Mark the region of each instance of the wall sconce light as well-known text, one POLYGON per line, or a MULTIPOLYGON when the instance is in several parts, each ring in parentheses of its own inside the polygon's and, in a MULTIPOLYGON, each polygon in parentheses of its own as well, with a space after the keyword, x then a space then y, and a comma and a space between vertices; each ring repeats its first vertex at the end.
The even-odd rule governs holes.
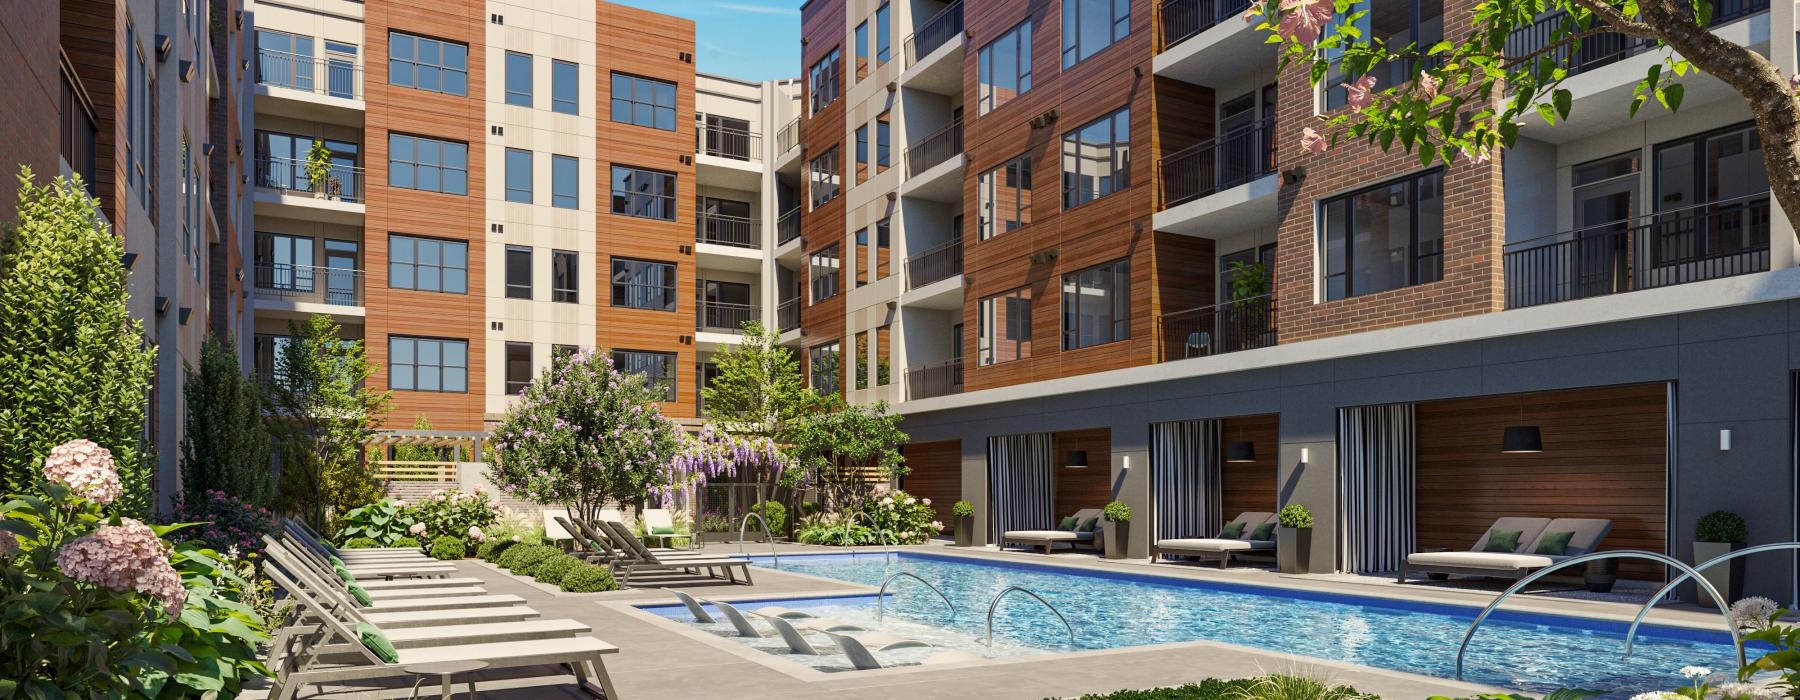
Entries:
POLYGON ((140 254, 128 252, 123 254, 122 259, 122 264, 125 270, 129 272, 133 269, 140 254))
POLYGON ((1300 451, 1300 458, 1299 462, 1302 464, 1308 464, 1310 461, 1310 452, 1309 448, 1302 447, 1300 451))
POLYGON ((171 305, 171 301, 169 297, 165 296, 156 296, 154 309, 158 315, 166 314, 171 305))
POLYGON ((1127 455, 1123 457, 1122 470, 1128 470, 1131 468, 1130 463, 1130 457, 1127 455))
POLYGON ((1071 450, 1066 453, 1064 468, 1088 468, 1086 451, 1080 450, 1071 450))
POLYGON ((1721 429, 1719 433, 1719 451, 1730 451, 1732 448, 1732 431, 1729 429, 1721 429))

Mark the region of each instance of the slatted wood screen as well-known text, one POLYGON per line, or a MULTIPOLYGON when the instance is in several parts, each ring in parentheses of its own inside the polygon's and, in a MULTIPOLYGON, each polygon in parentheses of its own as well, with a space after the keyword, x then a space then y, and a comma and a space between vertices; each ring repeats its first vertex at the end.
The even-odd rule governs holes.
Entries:
POLYGON ((1221 462, 1221 519, 1227 522, 1243 512, 1274 512, 1277 502, 1277 464, 1279 419, 1276 414, 1228 418, 1222 421, 1221 450, 1231 442, 1243 440, 1253 442, 1257 460, 1249 463, 1221 462))
POLYGON ((946 525, 945 534, 954 532, 955 518, 950 512, 954 502, 961 498, 961 441, 948 441, 909 443, 903 447, 903 453, 910 471, 902 480, 902 488, 914 497, 929 498, 937 514, 937 519, 946 525))
POLYGON ((1110 449, 1111 445, 1110 428, 1095 428, 1053 433, 1054 446, 1053 459, 1056 476, 1055 513, 1059 520, 1079 510, 1103 508, 1112 498, 1112 483, 1110 449), (1064 466, 1068 451, 1081 450, 1086 452, 1088 468, 1072 469, 1064 466))
MULTIPOLYGON (((1665 551, 1667 449, 1666 388, 1662 383, 1532 394, 1521 399, 1516 395, 1422 403, 1417 405, 1417 538, 1419 546, 1468 549, 1499 516, 1605 518, 1614 520, 1613 529, 1600 548, 1665 551), (1536 454, 1501 454, 1503 428, 1519 424, 1540 425, 1544 451, 1536 454)), ((1661 566, 1621 562, 1620 577, 1662 580, 1661 566)))

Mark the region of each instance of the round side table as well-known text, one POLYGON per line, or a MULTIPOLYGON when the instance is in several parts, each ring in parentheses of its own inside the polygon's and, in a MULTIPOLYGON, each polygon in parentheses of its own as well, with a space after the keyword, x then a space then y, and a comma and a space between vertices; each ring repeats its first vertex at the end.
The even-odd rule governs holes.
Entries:
MULTIPOLYGON (((402 670, 417 677, 412 693, 409 697, 416 699, 421 684, 430 676, 438 676, 440 680, 443 700, 449 700, 452 696, 452 684, 454 676, 458 674, 470 674, 487 668, 489 663, 478 660, 459 660, 420 664, 404 665, 402 670)), ((468 694, 471 700, 476 697, 475 682, 471 676, 468 680, 468 694)))

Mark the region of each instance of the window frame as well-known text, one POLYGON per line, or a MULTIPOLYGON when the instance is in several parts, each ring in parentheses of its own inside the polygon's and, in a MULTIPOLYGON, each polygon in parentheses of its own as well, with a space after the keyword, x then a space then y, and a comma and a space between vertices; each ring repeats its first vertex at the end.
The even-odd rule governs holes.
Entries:
POLYGON ((660 400, 665 403, 677 402, 679 396, 678 381, 678 368, 679 358, 678 353, 627 349, 614 349, 610 355, 614 367, 623 373, 635 373, 645 377, 646 386, 656 386, 651 380, 653 375, 639 371, 645 366, 626 367, 624 360, 627 356, 640 360, 653 358, 660 360, 665 372, 663 376, 664 398, 660 400))
POLYGON ((389 53, 389 84, 423 91, 464 97, 468 96, 469 44, 390 29, 388 33, 389 53), (437 44, 438 63, 433 64, 419 60, 421 42, 437 44), (420 87, 421 66, 435 70, 439 73, 438 88, 420 87), (447 48, 459 48, 461 53, 461 68, 454 68, 448 58, 447 48), (403 74, 411 76, 411 82, 398 82, 395 77, 403 72, 394 69, 398 65, 410 66, 403 74), (449 81, 443 80, 446 75, 460 75, 460 89, 450 89, 449 81), (410 50, 410 58, 400 58, 396 53, 403 44, 410 50), (406 37, 406 42, 396 41, 396 37, 406 37))
POLYGON ((608 279, 611 287, 610 307, 663 312, 676 312, 679 307, 676 291, 679 269, 676 263, 619 256, 612 256, 609 268, 611 272, 608 279), (621 281, 620 276, 623 271, 629 279, 640 279, 653 269, 662 270, 664 282, 654 282, 621 281), (650 305, 658 301, 662 302, 660 306, 650 305), (640 298, 644 303, 636 303, 640 298))
POLYGON ((572 209, 579 209, 580 182, 579 178, 580 164, 579 159, 573 156, 551 154, 551 206, 555 208, 572 209))
POLYGON ((892 59, 892 11, 890 2, 883 2, 876 10, 874 14, 875 66, 880 67, 892 59))
POLYGON ((533 247, 509 244, 504 247, 503 261, 504 265, 504 297, 508 299, 531 300, 533 296, 534 258, 533 247))
POLYGON ((1031 358, 1033 315, 1035 303, 1029 285, 981 298, 978 302, 977 313, 978 327, 977 344, 978 366, 987 366, 1031 358), (1005 331, 1008 337, 990 336, 998 330, 995 319, 998 315, 994 308, 999 301, 1004 301, 1007 309, 1005 331), (998 344, 1000 340, 1009 340, 1013 352, 1011 357, 999 357, 998 344))
POLYGON ((1031 172, 1031 154, 1027 152, 1007 160, 990 169, 978 174, 977 185, 978 240, 985 241, 1031 225, 1031 210, 1034 200, 1029 196, 1018 196, 1019 193, 1032 193, 1031 172), (998 223, 1003 220, 997 216, 1000 209, 998 180, 1002 178, 1021 180, 1024 184, 1008 188, 1015 194, 1012 208, 1014 219, 1005 219, 1018 225, 999 231, 998 223), (1002 173, 1015 168, 1014 172, 1002 173))
POLYGON ((841 339, 812 346, 807 348, 807 378, 809 387, 820 394, 840 394, 842 390, 843 352, 841 339), (821 382, 820 366, 827 364, 821 360, 821 354, 829 354, 836 371, 827 371, 821 382), (821 387, 821 383, 826 385, 821 387))
POLYGON ((534 153, 528 150, 508 147, 504 152, 504 199, 508 202, 526 204, 534 204, 534 153), (522 182, 522 186, 515 182, 515 174, 522 182))
POLYGON ((676 82, 612 70, 609 85, 610 121, 666 131, 676 131, 679 127, 676 111, 679 105, 679 89, 676 82), (644 102, 637 99, 640 84, 648 86, 650 102, 644 102), (651 110, 648 123, 639 120, 638 111, 641 107, 651 110), (621 79, 630 87, 630 94, 624 98, 620 96, 621 79), (669 105, 661 105, 662 95, 659 91, 666 87, 669 105), (626 106, 628 118, 620 119, 620 105, 626 106), (663 119, 666 114, 668 126, 663 126, 663 119))
POLYGON ((395 188, 460 196, 468 196, 468 146, 466 142, 428 137, 398 132, 389 132, 388 165, 389 169, 388 186, 395 188), (420 173, 425 169, 437 170, 439 187, 435 189, 420 187, 420 173), (438 151, 439 159, 434 164, 421 160, 421 144, 433 144, 438 151), (395 178, 400 169, 395 164, 403 164, 407 166, 411 184, 398 184, 395 178), (444 177, 445 173, 461 173, 460 188, 454 191, 446 187, 450 180, 444 177), (461 167, 446 165, 448 161, 444 156, 459 148, 461 155, 461 167), (400 150, 397 145, 399 141, 408 142, 407 152, 412 160, 403 160, 397 155, 400 150))
POLYGON ((580 88, 580 69, 578 63, 556 59, 551 59, 551 112, 579 116, 580 88))
POLYGON ((1029 92, 1032 87, 1032 21, 1028 18, 1015 25, 978 50, 978 117, 997 109, 1029 92), (1015 90, 1011 96, 1001 100, 995 87, 993 52, 1004 42, 1009 42, 1013 45, 1015 72, 1011 79, 1015 90))
POLYGON ((465 241, 420 236, 389 232, 388 237, 388 285, 390 289, 401 289, 420 292, 467 295, 468 291, 468 253, 469 243, 465 241), (438 262, 434 264, 420 263, 419 242, 428 242, 438 246, 438 262), (423 288, 418 284, 420 267, 436 268, 438 283, 436 289, 423 288), (447 291, 444 284, 448 271, 456 271, 461 281, 461 291, 447 291), (410 269, 409 278, 413 283, 409 286, 397 286, 394 281, 400 277, 395 271, 398 265, 405 265, 410 269), (446 263, 445 251, 460 248, 462 264, 458 267, 446 263), (408 242, 407 260, 396 254, 400 247, 396 245, 396 239, 408 242))
POLYGON ((1063 327, 1061 341, 1061 351, 1070 351, 1102 346, 1131 339, 1131 297, 1130 257, 1123 257, 1061 275, 1059 288, 1063 327), (1083 342, 1082 332, 1086 327, 1082 322, 1083 274, 1104 270, 1110 283, 1106 291, 1112 314, 1107 338, 1091 342, 1083 342), (1072 282, 1076 288, 1073 293, 1068 289, 1072 282), (1076 306, 1070 309, 1071 294, 1076 306))
POLYGON ((1316 233, 1314 249, 1318 251, 1317 299, 1328 302, 1398 290, 1443 280, 1444 271, 1443 221, 1444 177, 1446 169, 1440 166, 1385 180, 1328 198, 1318 200, 1315 206, 1316 233), (1344 217, 1343 272, 1333 275, 1330 256, 1330 223, 1325 216, 1331 204, 1341 201, 1352 205, 1357 197, 1402 183, 1406 184, 1409 225, 1405 279, 1403 283, 1375 291, 1359 292, 1355 290, 1354 280, 1356 211, 1347 208, 1344 217), (1436 178, 1440 211, 1437 251, 1420 256, 1420 199, 1418 195, 1419 183, 1427 178, 1436 178), (1435 275, 1428 279, 1419 273, 1421 260, 1436 259, 1435 275), (1337 297, 1331 294, 1331 279, 1338 276, 1343 276, 1343 293, 1337 297))
POLYGON ((392 390, 428 393, 468 393, 468 339, 390 334, 388 338, 388 388, 392 390), (438 345, 438 362, 430 365, 420 363, 420 347, 424 342, 438 345), (437 388, 433 389, 420 388, 421 367, 435 367, 438 373, 437 388), (445 389, 446 369, 461 369, 461 389, 445 389), (445 349, 460 346, 463 359, 462 366, 447 364, 445 349), (413 343, 411 362, 400 361, 401 354, 397 350, 397 340, 413 343), (409 386, 401 386, 398 380, 401 367, 409 368, 409 386))
POLYGON ((808 78, 807 89, 810 108, 809 114, 816 114, 838 100, 842 94, 841 65, 841 46, 832 48, 808 69, 808 78))
MULTIPOLYGON (((678 178, 674 172, 645 168, 617 163, 611 163, 611 199, 610 212, 615 215, 674 222, 677 214, 678 178), (629 189, 619 190, 620 175, 623 170, 629 175, 652 175, 659 188, 666 185, 667 192, 642 192, 629 189), (645 198, 649 203, 661 205, 639 208, 639 198, 645 198)), ((629 187, 638 179, 627 177, 625 186, 629 187)))
POLYGON ((566 250, 551 249, 551 301, 557 303, 579 303, 580 282, 581 276, 580 271, 579 252, 566 250))
POLYGON ((1062 135, 1060 159, 1062 194, 1062 209, 1069 210, 1110 196, 1131 187, 1131 162, 1130 105, 1125 106, 1071 129, 1062 135), (1094 193, 1090 198, 1082 199, 1084 191, 1078 188, 1082 175, 1081 164, 1093 160, 1080 157, 1081 133, 1104 123, 1111 135, 1108 157, 1109 171, 1104 177, 1096 172, 1094 178, 1096 183, 1106 182, 1109 186, 1103 191, 1094 193), (1072 160, 1078 169, 1072 174, 1067 168, 1072 160), (1121 123, 1124 127, 1125 136, 1122 143, 1119 136, 1121 123))
POLYGON ((521 395, 534 378, 533 365, 533 344, 528 342, 508 341, 504 343, 503 359, 504 375, 503 393, 511 397, 521 395), (514 372, 522 360, 524 375, 522 379, 516 377, 514 372), (515 351, 523 351, 523 358, 515 356, 515 351))
POLYGON ((808 290, 808 297, 811 304, 817 304, 842 294, 844 285, 843 276, 843 257, 841 243, 834 243, 816 250, 806 255, 808 290), (836 260, 835 265, 821 265, 820 262, 827 259, 836 260), (822 279, 830 279, 829 284, 819 284, 822 279), (822 268, 829 271, 822 275, 817 271, 822 268), (821 291, 830 292, 821 295, 821 291))
POLYGON ((815 210, 836 199, 842 194, 842 174, 839 170, 841 163, 841 146, 833 145, 830 149, 807 162, 808 182, 808 197, 811 208, 815 210), (821 178, 826 180, 822 187, 821 178))
POLYGON ((1062 69, 1067 70, 1117 44, 1131 34, 1130 0, 1063 0, 1062 62, 1062 69), (1081 40, 1082 10, 1096 3, 1107 3, 1111 27, 1108 40, 1104 45, 1086 48, 1081 40))
POLYGON ((503 84, 505 104, 530 108, 534 107, 534 58, 532 54, 508 50, 504 52, 504 62, 505 74, 503 84), (522 73, 523 90, 515 83, 522 73))

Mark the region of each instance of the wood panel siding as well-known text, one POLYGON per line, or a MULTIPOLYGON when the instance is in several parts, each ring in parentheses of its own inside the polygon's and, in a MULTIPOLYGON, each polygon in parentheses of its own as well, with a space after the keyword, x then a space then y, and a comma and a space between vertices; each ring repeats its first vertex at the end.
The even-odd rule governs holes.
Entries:
POLYGON ((955 502, 962 498, 961 485, 962 468, 960 440, 910 443, 902 447, 908 472, 901 480, 902 489, 916 497, 932 500, 931 506, 937 513, 936 519, 946 525, 944 533, 948 534, 954 531, 955 519, 951 509, 955 502))
POLYGON ((1241 463, 1221 462, 1221 518, 1226 522, 1244 512, 1274 512, 1277 508, 1277 468, 1279 417, 1273 414, 1256 416, 1225 418, 1222 422, 1221 450, 1231 442, 1243 440, 1253 443, 1256 455, 1255 462, 1241 463))
MULTIPOLYGON (((1601 518, 1613 520, 1613 529, 1600 548, 1666 551, 1666 386, 1661 384, 1638 385, 1421 403, 1417 408, 1417 535, 1419 547, 1469 548, 1499 516, 1601 518), (1502 454, 1500 448, 1504 427, 1523 424, 1540 425, 1544 451, 1536 454, 1502 454)), ((1661 580, 1661 566, 1621 563, 1621 576, 1661 580)))
POLYGON ((1155 198, 1157 208, 1164 206, 1161 163, 1162 158, 1182 151, 1216 136, 1216 97, 1212 88, 1160 76, 1153 82, 1155 111, 1154 154, 1157 165, 1156 169, 1155 198))
MULTIPOLYGON (((1154 293, 1151 310, 1154 319, 1164 315, 1217 304, 1217 269, 1215 240, 1159 231, 1154 233, 1154 266, 1151 282, 1154 293)), ((1159 322, 1155 327, 1160 357, 1182 357, 1187 338, 1182 328, 1166 332, 1159 322)), ((1192 330, 1194 326, 1187 326, 1184 330, 1192 330)))
MULTIPOLYGON (((96 163, 93 190, 102 208, 117 232, 127 236, 138 235, 128 229, 118 207, 127 184, 121 175, 126 167, 119 144, 123 141, 125 125, 120 117, 124 96, 126 66, 120 52, 126 41, 126 4, 96 0, 61 0, 59 6, 62 53, 68 58, 81 88, 92 102, 95 131, 94 158, 96 163)), ((60 173, 54 168, 36 173, 40 182, 46 182, 60 173)), ((55 110, 60 98, 60 86, 53 82, 51 108, 55 110)), ((53 148, 60 150, 60 139, 53 129, 49 136, 53 148)), ((185 59, 194 59, 190 49, 180 54, 185 59)), ((8 65, 7 71, 18 70, 17 66, 8 65)), ((7 178, 11 180, 16 173, 7 172, 7 178)), ((16 167, 17 163, 7 162, 6 167, 16 167)))
POLYGON ((1109 427, 1057 432, 1053 434, 1052 467, 1055 471, 1055 512, 1058 520, 1079 510, 1103 508, 1112 498, 1111 439, 1109 427), (1069 468, 1065 466, 1067 453, 1076 450, 1086 451, 1088 468, 1069 468))
MULTIPOLYGON (((848 32, 845 0, 812 0, 802 7, 801 89, 800 110, 804 116, 800 128, 800 181, 797 191, 803 254, 797 280, 801 302, 801 324, 804 346, 798 352, 804 377, 811 378, 809 348, 835 342, 844 350, 840 357, 849 359, 852 345, 846 337, 845 293, 854 287, 854 277, 847 264, 854 250, 846 228, 846 194, 854 181, 850 178, 854 157, 846 138, 847 98, 853 49, 844 45, 848 32), (838 295, 813 303, 809 255, 834 245, 839 245, 840 275, 838 295), (839 97, 814 114, 811 110, 810 67, 833 50, 839 50, 839 97), (810 162, 837 147, 840 180, 837 197, 817 207, 812 207, 810 162)), ((854 363, 840 361, 840 387, 851 387, 849 372, 854 363)))

